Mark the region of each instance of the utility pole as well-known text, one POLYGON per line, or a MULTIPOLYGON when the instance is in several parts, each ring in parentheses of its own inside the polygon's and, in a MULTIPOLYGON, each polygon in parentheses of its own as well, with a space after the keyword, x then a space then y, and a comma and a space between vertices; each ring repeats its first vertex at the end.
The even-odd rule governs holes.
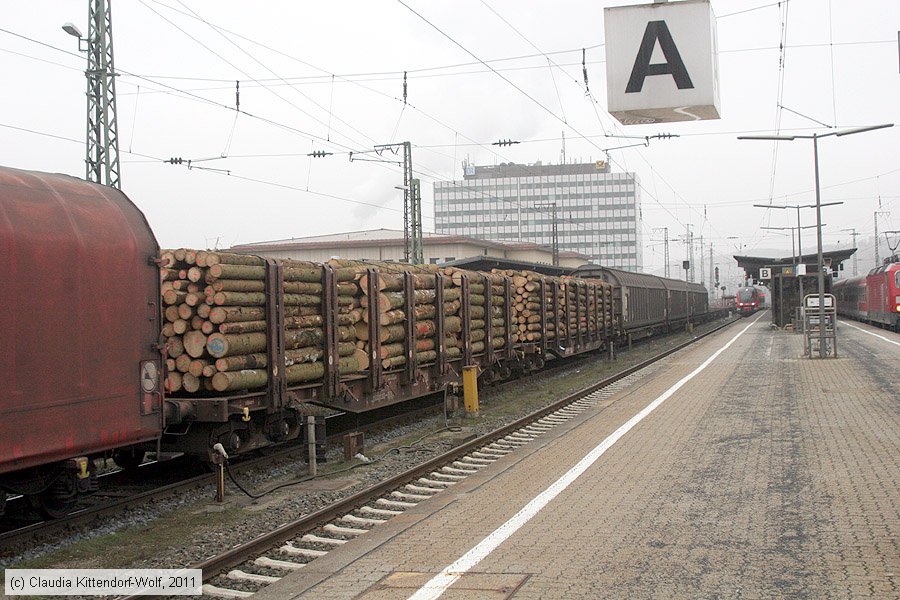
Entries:
POLYGON ((875 254, 875 268, 879 267, 881 262, 880 258, 880 254, 878 230, 878 215, 886 215, 890 212, 881 210, 881 201, 880 196, 878 200, 879 206, 879 210, 874 211, 874 224, 875 244, 874 248, 875 254))
POLYGON ((86 180, 121 189, 118 141, 117 116, 115 94, 115 77, 111 15, 111 4, 109 0, 89 0, 88 36, 82 39, 79 29, 70 23, 63 25, 63 31, 79 39, 79 50, 82 41, 86 42, 88 63, 85 73, 87 80, 86 180))
POLYGON ((690 225, 688 225, 688 236, 687 234, 689 268, 688 273, 688 278, 689 282, 694 282, 695 267, 694 262, 693 232, 690 225))
POLYGON ((407 141, 402 143, 375 145, 374 150, 380 156, 387 149, 396 154, 398 148, 402 147, 403 153, 403 161, 404 183, 402 187, 404 194, 404 260, 409 263, 420 264, 424 262, 420 185, 420 181, 412 177, 413 173, 411 149, 411 142, 407 141))
POLYGON ((701 233, 700 240, 700 252, 699 256, 700 272, 700 281, 701 283, 705 281, 705 269, 703 261, 704 251, 703 237, 701 233))
POLYGON ((710 284, 708 290, 713 291, 715 290, 714 279, 713 244, 711 241, 709 249, 709 282, 710 284))
POLYGON ((653 230, 654 232, 662 230, 664 233, 664 276, 669 279, 670 275, 669 254, 669 246, 668 227, 664 227, 660 228, 654 228, 653 230))
MULTIPOLYGON (((840 231, 850 232, 853 239, 853 247, 857 249, 857 237, 862 234, 857 232, 855 228, 849 228, 847 229, 843 229, 840 231)), ((854 252, 853 259, 853 276, 857 276, 858 272, 858 252, 854 252)))

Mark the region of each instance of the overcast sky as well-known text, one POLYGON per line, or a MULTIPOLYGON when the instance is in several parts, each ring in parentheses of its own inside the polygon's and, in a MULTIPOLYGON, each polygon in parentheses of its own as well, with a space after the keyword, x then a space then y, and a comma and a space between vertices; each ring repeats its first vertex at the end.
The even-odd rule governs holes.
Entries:
MULTIPOLYGON (((266 2, 138 0, 113 3, 113 23, 123 190, 144 211, 161 245, 207 247, 379 227, 402 228, 401 170, 390 164, 349 159, 349 152, 371 151, 374 144, 411 140, 414 166, 423 183, 424 228, 433 231, 432 183, 437 179, 461 179, 464 158, 475 164, 560 162, 563 131, 568 161, 604 159, 603 150, 634 142, 605 135, 680 135, 638 147, 609 151, 614 171, 636 171, 641 180, 645 271, 663 272, 662 227, 669 228, 673 263, 686 252, 676 239, 689 224, 715 246, 717 264, 728 270, 727 253, 791 254, 790 235, 759 228, 796 226, 796 211, 753 208, 753 203, 814 203, 812 141, 774 142, 737 141, 738 134, 781 132, 828 132, 822 124, 851 127, 900 121, 899 1, 891 0, 716 0, 722 119, 713 121, 623 127, 607 114, 603 8, 624 4, 621 0, 545 2, 519 0, 266 2), (162 162, 172 156, 194 160, 227 157, 193 163, 194 169, 162 162), (585 48, 591 98, 584 94, 581 59, 585 48), (510 148, 489 145, 501 138, 521 141, 510 148), (235 116, 235 80, 240 80, 240 115, 235 116), (402 102, 403 72, 408 71, 407 105, 402 102), (334 153, 321 159, 306 156, 314 149, 334 153), (783 30, 787 47, 778 51, 783 30)), ((87 33, 87 1, 4 2, 0 39, 4 92, 0 97, 0 165, 84 176, 85 57, 60 25, 70 21, 87 33)), ((879 230, 900 230, 900 127, 820 141, 820 161, 823 201, 844 201, 843 205, 823 209, 826 248, 850 246, 850 227, 871 238, 880 195, 879 230)), ((803 251, 815 250, 814 232, 806 231, 803 251)), ((802 211, 803 226, 816 222, 814 210, 802 211)), ((860 269, 874 263, 872 251, 860 258, 860 269)))

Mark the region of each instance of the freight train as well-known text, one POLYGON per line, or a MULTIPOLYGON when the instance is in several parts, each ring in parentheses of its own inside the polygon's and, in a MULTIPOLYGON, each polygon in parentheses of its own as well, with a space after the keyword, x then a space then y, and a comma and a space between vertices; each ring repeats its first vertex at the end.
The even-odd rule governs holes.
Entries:
POLYGON ((837 311, 839 315, 883 326, 900 332, 900 262, 893 260, 873 269, 865 275, 834 282, 832 289, 837 301, 837 311))
POLYGON ((122 466, 136 466, 147 451, 173 451, 206 457, 216 442, 235 454, 298 437, 311 405, 361 413, 459 385, 464 366, 477 365, 482 381, 502 380, 542 368, 546 360, 607 350, 637 337, 657 335, 711 318, 706 290, 700 285, 595 266, 580 268, 567 278, 520 272, 485 273, 433 266, 336 262, 317 264, 211 252, 161 251, 144 215, 122 192, 67 176, 0 168, 0 329, 3 351, 0 355, 0 512, 7 494, 24 494, 48 516, 61 516, 70 510, 80 494, 96 490, 95 459, 111 457, 122 466))

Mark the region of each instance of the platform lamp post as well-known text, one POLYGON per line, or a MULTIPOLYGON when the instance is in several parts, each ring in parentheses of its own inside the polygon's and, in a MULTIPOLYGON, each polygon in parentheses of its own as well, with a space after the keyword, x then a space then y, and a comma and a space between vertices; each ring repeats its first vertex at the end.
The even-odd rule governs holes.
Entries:
POLYGON ((738 136, 738 140, 755 140, 792 141, 796 139, 813 139, 816 202, 817 252, 818 286, 819 347, 819 358, 826 358, 824 319, 825 315, 824 298, 824 265, 822 245, 821 200, 818 153, 818 139, 831 136, 839 137, 881 129, 893 127, 892 123, 834 131, 822 134, 783 136, 776 135, 768 136, 738 136))

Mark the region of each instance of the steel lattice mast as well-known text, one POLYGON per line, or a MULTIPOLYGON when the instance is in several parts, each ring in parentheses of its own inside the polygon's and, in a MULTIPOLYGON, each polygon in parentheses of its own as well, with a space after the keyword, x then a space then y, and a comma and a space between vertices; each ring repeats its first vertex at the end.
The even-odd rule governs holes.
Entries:
POLYGON ((121 188, 118 143, 117 116, 115 96, 115 78, 111 16, 111 4, 109 0, 89 0, 88 41, 87 92, 86 172, 87 180, 117 188, 121 188))

